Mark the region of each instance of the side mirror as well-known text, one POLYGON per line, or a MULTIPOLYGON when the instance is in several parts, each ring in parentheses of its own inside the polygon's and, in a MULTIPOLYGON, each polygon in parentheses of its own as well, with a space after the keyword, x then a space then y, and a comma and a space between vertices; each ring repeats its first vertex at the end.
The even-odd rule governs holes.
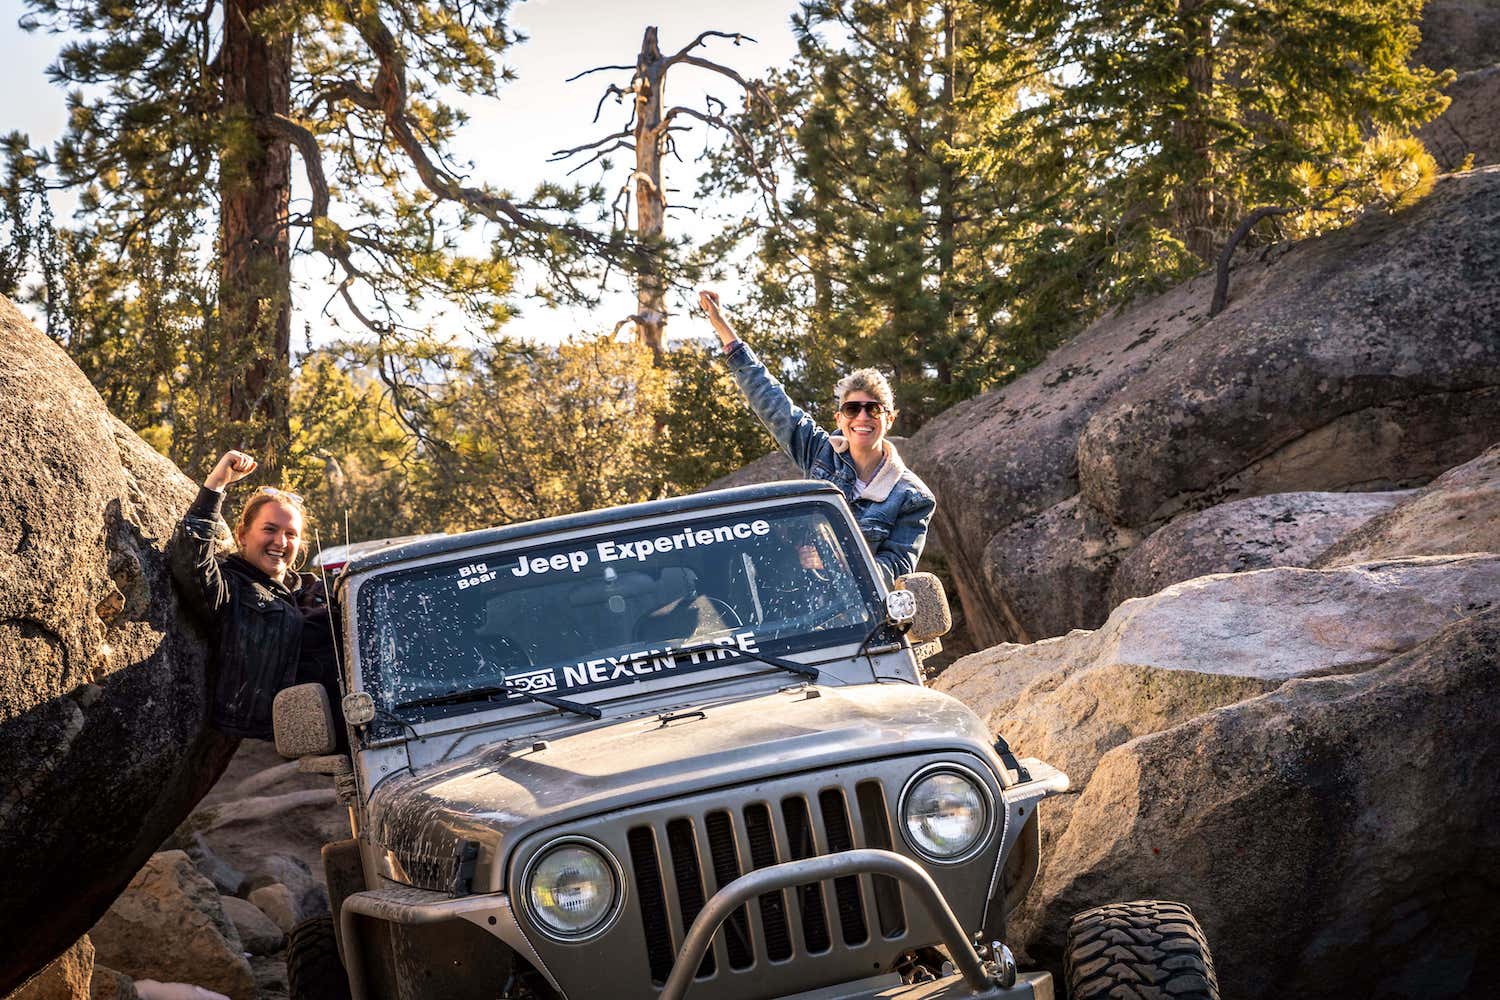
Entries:
POLYGON ((952 629, 952 617, 943 585, 937 577, 930 573, 919 572, 905 575, 896 581, 897 588, 911 594, 915 604, 912 622, 907 634, 913 644, 922 644, 938 638, 952 629))
POLYGON ((333 718, 327 692, 321 684, 307 683, 286 688, 277 693, 273 701, 273 725, 276 750, 283 757, 288 759, 335 754, 336 746, 333 718))

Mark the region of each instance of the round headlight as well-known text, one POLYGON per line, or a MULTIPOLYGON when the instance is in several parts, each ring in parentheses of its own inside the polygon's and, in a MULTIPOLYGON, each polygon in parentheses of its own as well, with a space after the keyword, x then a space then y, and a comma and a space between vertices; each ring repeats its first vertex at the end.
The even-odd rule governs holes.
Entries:
POLYGON ((579 937, 598 927, 612 913, 618 893, 618 886, 613 866, 599 851, 580 843, 570 842, 550 850, 532 865, 527 882, 527 893, 531 911, 544 928, 562 937, 579 937))
POLYGON ((962 857, 980 842, 988 831, 988 810, 984 791, 972 779, 957 771, 942 770, 931 773, 915 782, 906 794, 903 805, 903 822, 908 841, 923 856, 935 861, 951 861, 962 857))

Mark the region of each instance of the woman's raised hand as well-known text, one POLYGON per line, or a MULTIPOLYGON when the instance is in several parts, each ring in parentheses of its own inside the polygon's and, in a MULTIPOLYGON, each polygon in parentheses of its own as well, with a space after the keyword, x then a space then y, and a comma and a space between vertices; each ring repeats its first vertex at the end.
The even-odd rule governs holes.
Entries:
POLYGON ((719 297, 717 293, 709 290, 700 290, 699 295, 700 306, 707 316, 722 345, 727 346, 736 339, 736 334, 723 315, 720 309, 719 297))
POLYGON ((258 466, 257 461, 247 454, 236 450, 229 450, 222 455, 211 472, 205 480, 204 485, 212 489, 221 491, 227 486, 251 474, 258 466))

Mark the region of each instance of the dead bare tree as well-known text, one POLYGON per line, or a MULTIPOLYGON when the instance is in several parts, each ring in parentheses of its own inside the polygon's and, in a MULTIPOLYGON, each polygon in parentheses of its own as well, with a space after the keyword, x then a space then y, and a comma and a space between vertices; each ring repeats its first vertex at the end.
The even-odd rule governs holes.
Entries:
MULTIPOLYGON (((725 115, 727 104, 710 96, 703 110, 680 106, 665 107, 666 76, 675 65, 690 65, 719 74, 733 81, 750 101, 769 102, 759 82, 748 81, 732 68, 694 53, 712 38, 730 39, 735 45, 754 39, 742 34, 711 30, 700 33, 694 40, 668 57, 660 49, 657 26, 646 27, 635 65, 596 66, 569 78, 569 82, 597 72, 633 70, 626 87, 611 83, 596 106, 595 123, 610 96, 620 103, 631 100, 629 117, 621 129, 589 143, 555 152, 552 160, 559 161, 587 154, 585 159, 570 170, 571 174, 622 149, 634 153, 633 167, 614 201, 612 213, 619 230, 630 230, 630 202, 635 206, 634 243, 648 251, 635 259, 636 312, 615 326, 617 332, 626 322, 633 323, 639 340, 650 347, 658 361, 663 353, 666 321, 665 215, 671 205, 663 176, 663 159, 676 154, 674 134, 690 128, 682 120, 693 119, 729 134, 753 165, 756 161, 750 144, 725 115)), ((762 190, 774 191, 774 180, 760 175, 762 190)))

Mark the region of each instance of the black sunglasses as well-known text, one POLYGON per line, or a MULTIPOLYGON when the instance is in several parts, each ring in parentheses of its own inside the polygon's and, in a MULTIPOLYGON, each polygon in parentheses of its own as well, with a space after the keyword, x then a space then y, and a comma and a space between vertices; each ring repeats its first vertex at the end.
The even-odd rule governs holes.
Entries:
POLYGON ((872 417, 878 417, 887 412, 885 405, 879 401, 846 401, 840 405, 839 410, 846 417, 852 419, 858 416, 862 411, 872 417))

